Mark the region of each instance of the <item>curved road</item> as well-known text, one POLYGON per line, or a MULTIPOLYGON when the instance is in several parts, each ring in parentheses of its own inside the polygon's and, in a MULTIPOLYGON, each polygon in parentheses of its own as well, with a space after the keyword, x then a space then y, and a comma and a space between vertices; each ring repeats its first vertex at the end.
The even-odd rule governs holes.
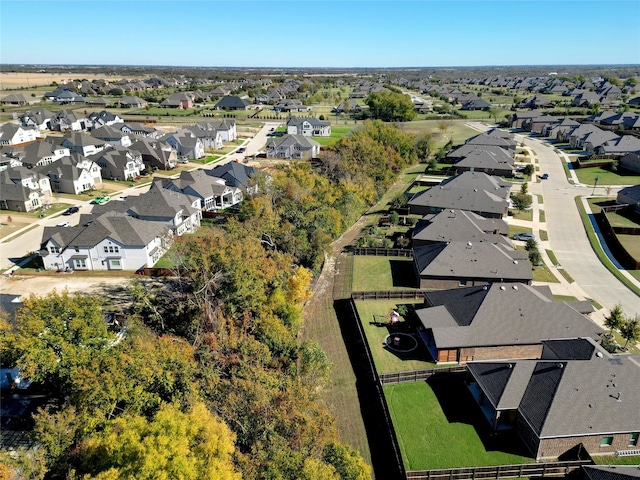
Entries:
POLYGON ((609 311, 617 303, 621 304, 625 313, 630 317, 640 313, 640 297, 627 288, 610 272, 603 265, 594 252, 590 244, 574 199, 578 195, 589 196, 593 190, 591 186, 573 185, 568 182, 560 157, 553 148, 538 139, 525 137, 524 144, 534 150, 539 161, 540 172, 549 173, 549 179, 536 183, 532 183, 531 193, 542 193, 546 218, 546 226, 549 236, 549 245, 562 266, 580 286, 590 298, 596 300, 609 311))

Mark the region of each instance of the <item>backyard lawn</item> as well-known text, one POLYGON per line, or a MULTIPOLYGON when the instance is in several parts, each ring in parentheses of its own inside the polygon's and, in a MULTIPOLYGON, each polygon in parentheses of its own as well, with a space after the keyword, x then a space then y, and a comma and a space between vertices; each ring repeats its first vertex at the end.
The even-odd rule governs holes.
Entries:
POLYGON ((367 301, 356 301, 355 304, 362 323, 368 345, 371 351, 376 369, 378 373, 385 373, 423 369, 436 367, 419 337, 415 336, 416 342, 414 350, 404 353, 397 353, 386 347, 384 343, 387 336, 394 333, 415 333, 414 329, 408 325, 406 318, 401 317, 398 325, 392 327, 388 325, 389 319, 388 313, 393 309, 397 309, 401 305, 420 305, 424 302, 420 300, 369 300, 367 301))
POLYGON ((384 386, 384 391, 406 469, 415 470, 528 463, 534 462, 514 432, 505 432, 491 437, 488 423, 479 410, 460 376, 451 378, 384 386))
POLYGON ((313 140, 317 141, 321 146, 325 146, 336 142, 342 137, 347 135, 354 129, 360 125, 354 124, 338 125, 336 124, 331 126, 331 135, 328 137, 314 137, 313 140))
POLYGON ((388 290, 400 289, 405 290, 410 289, 414 289, 418 287, 413 269, 413 263, 411 259, 399 257, 365 256, 355 255, 354 260, 352 290, 357 291, 388 290))

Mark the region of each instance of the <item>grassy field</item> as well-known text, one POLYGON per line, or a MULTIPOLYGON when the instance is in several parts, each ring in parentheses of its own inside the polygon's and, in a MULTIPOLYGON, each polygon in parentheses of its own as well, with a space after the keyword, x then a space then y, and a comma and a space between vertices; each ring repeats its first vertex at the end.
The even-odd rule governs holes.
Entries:
POLYGON ((397 332, 412 332, 412 330, 401 316, 401 322, 396 326, 388 326, 389 319, 388 314, 392 309, 397 309, 400 304, 423 304, 421 300, 412 301, 404 300, 399 301, 391 300, 373 300, 369 301, 359 301, 355 302, 357 310, 361 320, 367 341, 372 354, 377 373, 384 373, 422 369, 435 367, 422 341, 416 337, 416 348, 412 352, 404 353, 396 353, 386 347, 385 340, 387 336, 397 332))
POLYGON ((417 121, 407 122, 398 124, 399 128, 406 132, 417 134, 432 134, 436 142, 436 148, 443 147, 450 139, 454 145, 459 145, 469 138, 478 134, 479 132, 466 126, 465 123, 466 120, 419 120, 417 121), (447 126, 447 130, 440 130, 439 125, 444 122, 447 126))
POLYGON ((351 131, 360 125, 353 123, 352 124, 340 125, 332 125, 331 130, 331 135, 328 137, 314 137, 313 140, 317 141, 321 146, 325 146, 336 142, 344 136, 348 135, 351 131))
POLYGON ((453 380, 438 380, 385 386, 384 390, 405 465, 408 470, 414 470, 508 464, 530 463, 534 459, 528 458, 524 447, 514 432, 502 434, 491 437, 488 431, 488 425, 460 378, 453 380))
POLYGON ((353 279, 352 288, 355 291, 361 291, 407 289, 412 289, 417 288, 416 281, 412 266, 412 260, 410 259, 396 257, 366 256, 356 255, 354 258, 353 279))

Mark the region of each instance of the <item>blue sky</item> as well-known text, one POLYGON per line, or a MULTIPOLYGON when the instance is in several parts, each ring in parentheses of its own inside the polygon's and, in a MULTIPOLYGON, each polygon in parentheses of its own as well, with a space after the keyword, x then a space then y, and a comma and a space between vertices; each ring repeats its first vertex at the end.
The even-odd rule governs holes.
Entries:
POLYGON ((62 1, 0 0, 0 63, 85 64, 270 67, 427 67, 505 65, 612 64, 640 64, 640 0, 589 1, 538 1, 514 0, 438 1, 424 0, 402 1, 317 1, 309 0, 287 1, 127 1, 62 1))

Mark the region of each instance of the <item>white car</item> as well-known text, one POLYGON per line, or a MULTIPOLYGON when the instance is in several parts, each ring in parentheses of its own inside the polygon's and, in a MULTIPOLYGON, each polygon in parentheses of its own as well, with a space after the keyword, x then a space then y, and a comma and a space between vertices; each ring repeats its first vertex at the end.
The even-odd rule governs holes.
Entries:
POLYGON ((64 221, 57 224, 55 225, 58 227, 69 227, 70 225, 71 224, 67 221, 64 221))

